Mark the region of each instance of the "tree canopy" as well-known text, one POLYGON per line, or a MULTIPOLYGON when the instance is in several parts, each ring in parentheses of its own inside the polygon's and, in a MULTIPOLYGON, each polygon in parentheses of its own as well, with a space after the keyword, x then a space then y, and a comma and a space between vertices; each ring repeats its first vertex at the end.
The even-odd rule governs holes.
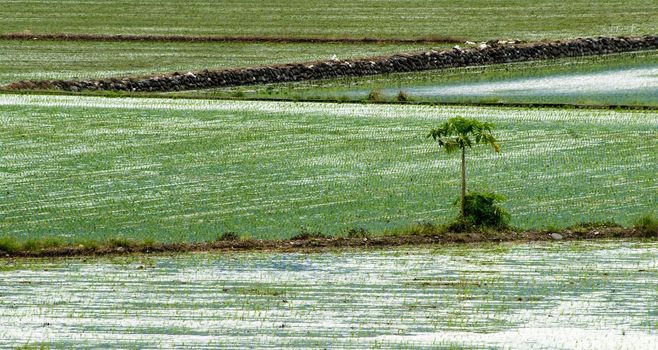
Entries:
POLYGON ((500 152, 500 147, 495 139, 490 133, 494 125, 487 122, 481 122, 475 119, 458 116, 449 119, 438 127, 432 129, 427 137, 431 137, 438 142, 439 146, 444 148, 447 153, 452 153, 458 150, 467 148, 472 148, 473 142, 470 136, 474 137, 475 144, 488 144, 492 146, 496 152, 500 152))

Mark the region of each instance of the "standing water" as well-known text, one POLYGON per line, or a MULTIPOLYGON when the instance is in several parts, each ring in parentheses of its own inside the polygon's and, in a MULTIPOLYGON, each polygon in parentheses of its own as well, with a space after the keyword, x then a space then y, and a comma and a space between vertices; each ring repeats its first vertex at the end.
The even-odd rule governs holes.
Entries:
MULTIPOLYGON (((482 82, 452 82, 429 85, 402 85, 397 87, 385 88, 380 91, 382 96, 389 99, 395 99, 400 92, 415 100, 441 102, 467 102, 471 103, 492 102, 523 103, 627 105, 658 106, 658 66, 648 66, 625 68, 618 68, 601 71, 578 73, 560 73, 538 77, 514 77, 482 82)), ((371 90, 361 89, 346 93, 350 98, 366 98, 371 90)), ((430 74, 442 74, 438 71, 430 74)))
POLYGON ((435 248, 405 248, 388 251, 354 251, 308 254, 195 254, 170 257, 142 256, 97 259, 88 262, 80 259, 23 261, 4 261, 0 263, 0 348, 43 345, 47 348, 174 348, 197 349, 236 348, 419 348, 600 349, 658 349, 658 245, 654 242, 562 242, 535 244, 466 245, 435 248))

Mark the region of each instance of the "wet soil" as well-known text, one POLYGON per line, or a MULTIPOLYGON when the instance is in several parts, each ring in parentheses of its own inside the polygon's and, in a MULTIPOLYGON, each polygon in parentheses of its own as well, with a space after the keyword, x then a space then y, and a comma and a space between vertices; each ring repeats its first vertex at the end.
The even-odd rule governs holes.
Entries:
POLYGON ((119 245, 109 242, 93 247, 86 247, 82 245, 76 245, 48 248, 37 250, 28 250, 9 252, 0 252, 0 258, 98 256, 136 254, 210 252, 300 252, 304 253, 319 252, 340 249, 380 249, 403 246, 488 243, 548 241, 561 240, 582 240, 627 238, 651 238, 658 239, 658 234, 650 233, 630 228, 612 227, 601 227, 585 229, 567 229, 560 231, 520 231, 455 233, 451 232, 414 232, 397 235, 346 237, 335 237, 311 236, 281 240, 228 239, 205 242, 187 243, 154 243, 128 242, 119 245))

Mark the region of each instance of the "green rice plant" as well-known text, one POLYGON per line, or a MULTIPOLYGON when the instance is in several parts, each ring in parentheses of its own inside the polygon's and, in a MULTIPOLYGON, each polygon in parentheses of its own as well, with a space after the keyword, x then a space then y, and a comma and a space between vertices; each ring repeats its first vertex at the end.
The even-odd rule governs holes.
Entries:
POLYGON ((16 350, 45 350, 50 349, 44 344, 37 345, 33 344, 25 344, 14 348, 16 350))
POLYGON ((612 220, 607 221, 593 222, 586 222, 578 223, 574 225, 567 227, 567 229, 576 231, 589 230, 600 228, 609 228, 620 227, 622 226, 612 220))
POLYGON ((450 343, 466 349, 481 349, 495 346, 527 349, 578 348, 585 342, 593 348, 653 345, 657 338, 658 315, 647 298, 658 292, 656 242, 644 240, 612 241, 550 242, 527 244, 446 245, 403 247, 387 250, 346 250, 317 253, 205 253, 181 255, 128 256, 87 259, 0 260, 1 278, 11 282, 11 288, 3 288, 0 312, 5 323, 0 331, 0 348, 43 344, 52 349, 87 348, 169 348, 183 346, 190 349, 262 347, 291 348, 391 349, 448 348, 450 343), (593 328, 595 324, 616 326, 615 330, 593 328))
POLYGON ((657 32, 654 19, 658 16, 654 1, 627 0, 622 7, 615 1, 598 1, 594 7, 588 2, 568 2, 554 0, 521 2, 510 0, 499 0, 494 7, 486 0, 464 2, 421 0, 399 1, 393 6, 374 0, 357 0, 350 3, 304 0, 249 2, 233 2, 214 7, 201 0, 186 1, 184 12, 176 0, 161 0, 155 7, 151 1, 141 0, 130 2, 128 11, 123 2, 106 2, 101 8, 94 3, 76 1, 64 2, 56 0, 33 1, 18 0, 4 3, 0 15, 3 24, 2 32, 49 33, 148 34, 221 35, 239 37, 248 37, 367 38, 431 38, 437 35, 462 38, 475 41, 490 40, 565 38, 606 35, 630 35, 653 34, 657 32))
POLYGON ((430 124, 440 124, 455 115, 467 115, 496 125, 496 135, 506 150, 498 155, 475 146, 471 152, 476 162, 469 162, 469 185, 483 192, 503 193, 508 199, 503 207, 514 215, 509 224, 520 229, 539 229, 550 226, 560 229, 580 223, 613 220, 623 226, 632 226, 635 219, 655 207, 655 176, 652 165, 658 163, 654 129, 658 119, 656 111, 497 108, 367 104, 342 104, 228 101, 0 95, 0 118, 7 131, 0 133, 3 194, 0 198, 1 235, 19 242, 53 236, 70 243, 91 244, 118 236, 139 242, 149 239, 159 243, 213 241, 223 232, 232 231, 256 239, 286 239, 298 234, 301 227, 328 235, 343 235, 351 228, 362 228, 373 234, 401 231, 419 222, 433 222, 439 228, 459 214, 451 204, 460 187, 456 171, 460 159, 433 156, 437 145, 423 141, 420 132, 430 124))
MULTIPOLYGON (((194 71, 264 66, 268 65, 297 63, 329 59, 334 53, 345 59, 351 59, 387 55, 403 52, 428 50, 437 46, 427 43, 407 44, 300 43, 234 42, 198 42, 194 43, 174 42, 151 42, 147 41, 131 42, 45 41, 36 41, 0 40, 0 51, 4 53, 0 60, 0 85, 22 80, 61 79, 88 79, 108 77, 142 76, 194 71), (268 54, 253 54, 264 51, 268 54), (62 70, 61 66, 66 66, 67 70, 62 70)), ((264 87, 264 96, 276 92, 275 87, 264 87)), ((231 94, 237 98, 244 97, 245 93, 238 90, 231 94)), ((109 97, 113 92, 105 92, 109 97)))

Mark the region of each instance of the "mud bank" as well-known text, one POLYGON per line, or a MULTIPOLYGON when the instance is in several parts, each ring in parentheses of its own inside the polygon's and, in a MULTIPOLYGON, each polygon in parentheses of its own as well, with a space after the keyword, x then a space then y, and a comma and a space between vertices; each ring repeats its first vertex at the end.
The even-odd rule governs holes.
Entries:
POLYGON ((43 257, 95 256, 162 253, 185 253, 213 251, 218 252, 316 252, 339 249, 383 249, 402 246, 518 242, 535 242, 561 240, 585 240, 602 239, 657 238, 656 233, 646 232, 632 228, 612 227, 603 226, 601 227, 566 229, 559 232, 549 231, 515 231, 459 233, 434 231, 434 227, 418 227, 402 234, 388 235, 361 235, 349 237, 330 237, 319 235, 302 236, 284 240, 228 239, 219 239, 215 241, 190 243, 159 243, 124 240, 120 242, 111 240, 107 242, 97 242, 93 245, 74 244, 33 250, 0 251, 0 259, 43 257))

